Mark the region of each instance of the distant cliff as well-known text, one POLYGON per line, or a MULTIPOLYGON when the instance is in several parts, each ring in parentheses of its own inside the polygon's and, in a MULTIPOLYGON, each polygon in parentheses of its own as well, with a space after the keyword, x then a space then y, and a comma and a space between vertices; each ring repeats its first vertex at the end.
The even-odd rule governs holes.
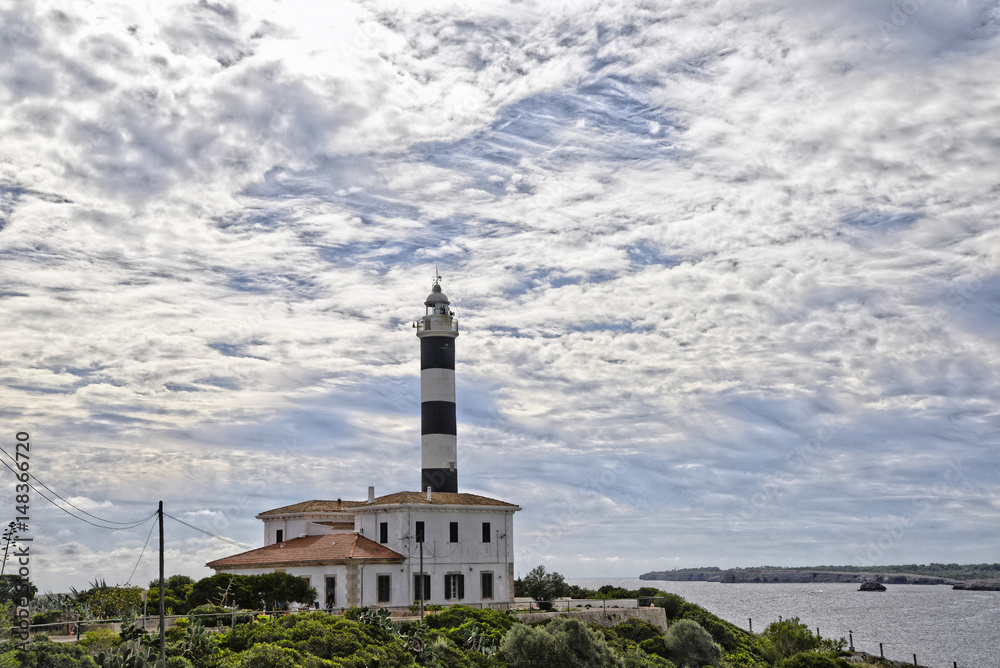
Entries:
POLYGON ((977 580, 961 582, 953 586, 953 589, 962 590, 987 591, 1000 591, 1000 579, 985 579, 983 580, 977 580))
POLYGON ((808 569, 732 569, 728 570, 710 569, 680 569, 673 571, 650 572, 638 576, 642 580, 685 581, 704 581, 730 583, 859 583, 866 580, 871 580, 885 584, 941 584, 956 585, 961 581, 940 577, 902 573, 828 571, 808 569))

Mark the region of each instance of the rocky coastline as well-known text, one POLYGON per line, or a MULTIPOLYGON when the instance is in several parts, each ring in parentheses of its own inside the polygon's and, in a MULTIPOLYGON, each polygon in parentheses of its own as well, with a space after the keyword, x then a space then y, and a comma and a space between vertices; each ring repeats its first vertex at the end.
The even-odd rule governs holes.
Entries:
POLYGON ((981 580, 973 580, 961 582, 953 586, 953 589, 960 590, 983 591, 1000 591, 1000 579, 983 579, 981 580))
POLYGON ((639 580, 685 581, 701 581, 731 583, 860 583, 866 581, 872 581, 884 584, 903 584, 950 585, 956 586, 966 584, 958 580, 916 574, 898 573, 848 572, 834 571, 783 569, 736 569, 724 570, 702 569, 686 569, 682 571, 656 571, 645 573, 639 576, 639 580))

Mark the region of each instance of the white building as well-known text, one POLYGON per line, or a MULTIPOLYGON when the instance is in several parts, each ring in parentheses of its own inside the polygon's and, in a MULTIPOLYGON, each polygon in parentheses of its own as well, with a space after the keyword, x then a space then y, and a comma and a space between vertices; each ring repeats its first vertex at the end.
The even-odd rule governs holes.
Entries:
POLYGON ((207 563, 217 572, 255 574, 279 571, 306 578, 317 589, 319 606, 338 609, 354 606, 406 607, 423 598, 428 605, 457 603, 504 607, 513 601, 513 513, 521 509, 514 504, 457 490, 457 461, 454 392, 454 342, 458 334, 457 320, 436 276, 431 295, 425 300, 426 314, 416 326, 421 343, 422 455, 420 492, 400 492, 375 498, 374 487, 369 487, 368 501, 307 501, 261 513, 256 517, 264 522, 264 547, 207 563))

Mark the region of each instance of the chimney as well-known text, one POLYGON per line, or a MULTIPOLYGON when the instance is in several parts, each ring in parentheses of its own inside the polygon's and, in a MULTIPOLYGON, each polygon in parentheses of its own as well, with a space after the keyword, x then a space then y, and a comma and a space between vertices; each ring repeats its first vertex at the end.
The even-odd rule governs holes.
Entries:
POLYGON ((433 487, 429 486, 426 488, 427 500, 428 502, 432 502, 432 488, 433 487))
POLYGON ((368 504, 374 504, 375 500, 375 487, 371 484, 368 488, 368 504))

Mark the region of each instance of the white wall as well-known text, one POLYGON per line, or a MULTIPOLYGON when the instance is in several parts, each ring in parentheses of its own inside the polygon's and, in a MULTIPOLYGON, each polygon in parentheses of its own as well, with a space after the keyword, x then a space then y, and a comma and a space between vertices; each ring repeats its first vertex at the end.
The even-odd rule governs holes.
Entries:
MULTIPOLYGON (((416 505, 382 509, 374 508, 358 509, 356 513, 356 530, 369 539, 379 543, 379 523, 388 522, 388 538, 387 547, 407 557, 403 581, 397 585, 397 572, 392 573, 394 593, 398 585, 407 606, 412 602, 414 575, 420 571, 420 546, 415 539, 416 522, 424 521, 423 572, 431 576, 430 604, 464 603, 469 604, 508 602, 510 588, 508 563, 513 561, 513 512, 503 508, 453 508, 416 505), (446 574, 461 574, 464 579, 464 599, 445 599, 445 578, 446 574), (484 600, 481 595, 481 576, 482 572, 492 572, 493 597, 484 600), (490 522, 490 543, 482 542, 482 522, 490 522), (450 542, 450 522, 458 522, 458 542, 450 542)), ((368 596, 368 584, 366 580, 365 600, 375 600, 368 596)))

